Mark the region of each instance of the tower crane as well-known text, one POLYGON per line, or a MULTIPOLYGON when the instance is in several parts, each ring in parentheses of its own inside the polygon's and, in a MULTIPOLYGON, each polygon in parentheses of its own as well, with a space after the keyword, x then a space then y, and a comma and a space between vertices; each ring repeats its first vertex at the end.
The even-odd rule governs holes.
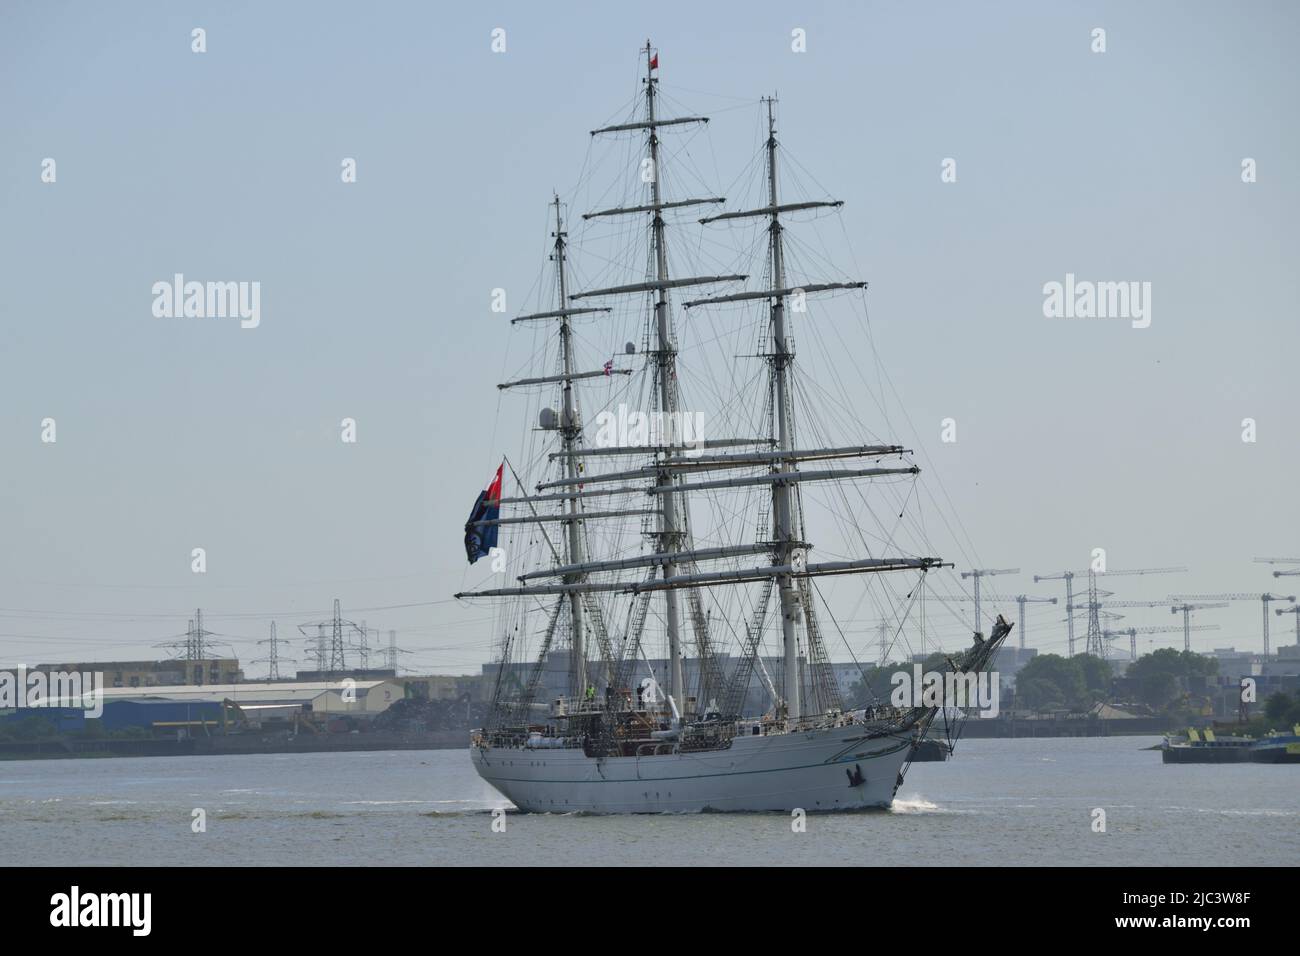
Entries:
MULTIPOLYGON (((1045 580, 1061 580, 1065 581, 1066 599, 1066 608, 1071 607, 1073 600, 1073 582, 1076 572, 1072 571, 1066 571, 1057 573, 1033 576, 1033 582, 1038 583, 1045 580)), ((1068 656, 1074 656, 1074 623, 1072 614, 1067 612, 1066 622, 1067 626, 1068 648, 1068 656)))
POLYGON ((1097 577, 1103 577, 1171 573, 1187 571, 1186 567, 1166 567, 1107 571, 1099 572, 1091 568, 1085 571, 1068 571, 1034 576, 1034 582, 1061 579, 1065 581, 1069 656, 1074 656, 1074 622, 1072 610, 1075 606, 1073 599, 1073 580, 1076 575, 1087 574, 1089 586, 1088 610, 1089 614, 1086 649, 1088 653, 1097 652, 1098 656, 1104 656, 1103 638, 1101 634, 1100 593, 1097 587, 1097 577))
POLYGON ((1057 598, 1034 597, 1021 594, 1014 598, 1018 605, 1019 617, 1019 648, 1024 650, 1026 646, 1025 627, 1025 603, 1049 603, 1053 605, 1058 603, 1057 598))
POLYGON ((1171 613, 1183 612, 1184 650, 1190 652, 1190 632, 1193 628, 1190 624, 1190 615, 1197 610, 1220 608, 1229 606, 1227 602, 1215 602, 1211 603, 1188 603, 1176 604, 1171 607, 1171 613))
POLYGON ((1173 595, 1172 599, 1176 601, 1188 600, 1193 601, 1220 601, 1257 600, 1261 601, 1263 612, 1263 642, 1264 654, 1267 658, 1269 651, 1269 603, 1276 601, 1286 601, 1295 602, 1295 595, 1284 596, 1267 593, 1243 593, 1233 592, 1224 594, 1204 595, 1173 595))
POLYGON ((1291 614, 1295 616, 1296 638, 1297 645, 1300 646, 1300 603, 1287 608, 1281 608, 1275 609, 1275 614, 1279 616, 1286 614, 1291 614))
MULTIPOLYGON (((1058 603, 1058 598, 1038 597, 1019 595, 1014 598, 1019 607, 1020 648, 1024 650, 1026 646, 1025 637, 1025 611, 1024 607, 1026 603, 1046 603, 1054 605, 1058 603)), ((964 603, 975 599, 972 598, 952 596, 944 598, 944 600, 964 603)), ((1112 615, 1117 618, 1121 615, 1112 615)))
MULTIPOLYGON (((1115 619, 1124 617, 1109 611, 1110 608, 1125 607, 1130 608, 1163 606, 1166 602, 1162 601, 1156 602, 1124 600, 1114 601, 1091 599, 1066 610, 1071 619, 1076 612, 1085 611, 1089 614, 1089 630, 1091 635, 1092 625, 1095 619, 1100 633, 1095 641, 1090 635, 1085 653, 1093 654, 1105 659, 1107 655, 1107 646, 1106 631, 1100 628, 1100 620, 1105 619, 1115 619)), ((1112 593, 1096 589, 1095 593, 1099 595, 1112 593)))
MULTIPOLYGON (((1101 632, 1100 616, 1098 612, 1102 605, 1099 596, 1097 581, 1099 574, 1109 577, 1120 576, 1138 576, 1143 575, 1185 572, 1188 568, 1180 567, 1148 568, 1098 572, 1089 567, 1088 627, 1086 648, 1085 652, 1104 659, 1106 654, 1105 644, 1101 632)), ((1155 606, 1141 602, 1108 601, 1106 607, 1130 607, 1155 606)))
MULTIPOLYGON (((1138 634, 1148 634, 1176 632, 1183 629, 1177 625, 1157 625, 1144 627, 1131 627, 1126 629, 1108 630, 1103 630, 1103 637, 1108 641, 1127 634, 1130 639, 1130 660, 1137 660, 1136 638, 1138 634)), ((1204 631, 1219 630, 1219 625, 1198 625, 1187 629, 1195 631, 1204 631)))
POLYGON ((1274 578, 1278 578, 1284 576, 1300 576, 1300 558, 1283 558, 1272 557, 1268 558, 1254 558, 1255 563, 1292 565, 1293 566, 1282 570, 1274 570, 1272 573, 1274 578))
POLYGON ((974 631, 981 632, 980 599, 980 581, 982 577, 1003 574, 1020 574, 1020 569, 973 569, 969 571, 959 573, 962 579, 973 578, 974 600, 974 631))
POLYGON ((1067 615, 1072 617, 1081 614, 1088 614, 1090 618, 1095 610, 1100 621, 1110 620, 1112 621, 1124 619, 1125 615, 1109 609, 1113 608, 1124 607, 1126 608, 1162 606, 1168 602, 1124 601, 1088 601, 1077 603, 1067 609, 1067 615))
POLYGON ((1132 608, 1143 607, 1158 607, 1167 605, 1167 600, 1151 601, 1121 600, 1117 601, 1102 600, 1095 601, 1089 601, 1073 605, 1072 611, 1086 611, 1090 612, 1094 609, 1106 609, 1122 607, 1132 608))

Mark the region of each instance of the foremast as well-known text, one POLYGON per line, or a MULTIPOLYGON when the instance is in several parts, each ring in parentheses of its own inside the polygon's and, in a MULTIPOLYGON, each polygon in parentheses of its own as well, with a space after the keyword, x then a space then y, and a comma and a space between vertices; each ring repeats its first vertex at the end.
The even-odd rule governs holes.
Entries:
MULTIPOLYGON (((574 394, 573 334, 569 316, 564 308, 568 305, 566 258, 566 240, 560 200, 557 194, 553 201, 555 212, 554 256, 557 276, 559 307, 560 315, 560 337, 564 380, 562 384, 562 413, 559 425, 567 478, 576 479, 583 465, 578 452, 582 431, 574 394)), ((585 630, 583 610, 584 596, 578 589, 567 594, 570 609, 572 686, 579 696, 585 695, 589 680, 586 663, 585 630)), ((568 548, 567 556, 569 564, 580 565, 586 560, 580 518, 581 503, 577 496, 578 484, 571 485, 575 494, 566 501, 570 519, 567 523, 568 548)), ((565 583, 580 583, 585 576, 580 572, 564 575, 565 583)))

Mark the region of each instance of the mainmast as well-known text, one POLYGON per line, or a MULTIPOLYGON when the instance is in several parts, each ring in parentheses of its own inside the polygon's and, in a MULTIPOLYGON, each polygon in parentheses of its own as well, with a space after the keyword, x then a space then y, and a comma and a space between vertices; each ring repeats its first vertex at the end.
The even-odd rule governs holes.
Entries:
MULTIPOLYGON (((656 59, 648 40, 645 49, 647 71, 646 92, 653 214, 652 239, 656 265, 656 279, 660 284, 655 305, 657 340, 656 361, 658 370, 660 406, 668 421, 674 421, 676 408, 675 379, 675 350, 669 323, 667 283, 669 279, 663 221, 659 157, 659 141, 656 126, 656 81, 654 74, 656 59)), ((673 696, 680 712, 685 713, 685 685, 681 650, 679 597, 676 589, 665 590, 665 617, 671 672, 669 694, 673 696)), ((660 493, 661 508, 659 552, 673 554, 679 550, 681 534, 678 522, 676 495, 669 489, 660 493)), ((664 578, 675 578, 678 571, 677 562, 671 558, 663 567, 664 578)), ((664 471, 656 482, 661 488, 672 484, 674 476, 664 471)), ((678 436, 670 436, 674 442, 678 436)))
MULTIPOLYGON (((792 358, 787 342, 785 324, 785 273, 778 197, 774 99, 766 97, 769 131, 767 146, 769 197, 771 212, 770 235, 772 296, 770 312, 772 332, 772 350, 769 360, 774 384, 778 450, 787 453, 792 450, 792 422, 789 405, 788 369, 792 358)), ((802 713, 801 689, 796 628, 799 608, 799 597, 791 575, 783 574, 777 578, 782 614, 784 682, 788 721, 797 721, 802 713)), ((790 483, 778 481, 772 487, 775 540, 775 564, 785 566, 791 565, 795 546, 792 533, 792 488, 790 483)), ((795 469, 790 459, 779 459, 774 463, 773 472, 784 473, 795 469)))
MULTIPOLYGON (((576 479, 581 469, 581 460, 578 450, 581 428, 574 397, 573 380, 574 374, 571 318, 566 312, 568 298, 565 253, 567 234, 564 230, 560 200, 557 194, 554 199, 556 225, 554 251, 558 283, 559 309, 561 316, 560 332, 563 369, 563 399, 560 429, 562 447, 566 464, 565 472, 568 479, 576 479)), ((580 698, 584 696, 588 685, 586 662, 582 591, 574 590, 569 593, 571 628, 571 665, 574 691, 580 698)), ((581 565, 585 559, 579 514, 580 501, 576 494, 579 486, 575 483, 572 487, 575 494, 568 499, 568 564, 581 565)), ((585 577, 580 571, 563 577, 566 583, 579 583, 585 577)))

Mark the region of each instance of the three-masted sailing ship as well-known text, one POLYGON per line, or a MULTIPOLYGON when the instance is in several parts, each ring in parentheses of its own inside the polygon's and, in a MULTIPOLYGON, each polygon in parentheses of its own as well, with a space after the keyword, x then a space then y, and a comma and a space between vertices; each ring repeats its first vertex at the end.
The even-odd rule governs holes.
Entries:
MULTIPOLYGON (((668 212, 723 203, 723 198, 671 199, 664 196, 664 134, 708 121, 703 116, 663 116, 657 53, 647 42, 635 113, 591 134, 636 137, 629 154, 641 173, 632 203, 588 212, 583 219, 633 223, 624 235, 648 244, 639 280, 601 288, 571 290, 570 242, 559 197, 554 200, 554 308, 518 316, 513 323, 556 330, 537 350, 542 373, 503 383, 500 388, 532 390, 557 404, 539 409, 537 429, 546 450, 521 466, 541 473, 532 488, 516 473, 517 494, 504 495, 502 473, 481 493, 465 530, 469 560, 490 555, 507 567, 506 585, 460 593, 458 598, 500 599, 502 645, 489 720, 472 738, 472 760, 480 776, 522 810, 563 812, 826 811, 890 806, 915 751, 943 708, 882 705, 846 711, 819 625, 817 579, 836 575, 924 574, 945 564, 936 556, 867 556, 812 560, 803 488, 809 483, 865 484, 892 477, 914 480, 918 470, 900 444, 807 442, 796 437, 796 373, 789 311, 802 312, 806 296, 866 288, 862 281, 799 282, 787 279, 785 222, 791 214, 840 207, 838 201, 782 201, 773 100, 768 106, 760 200, 755 207, 705 216, 698 229, 748 222, 766 232, 761 287, 728 292, 718 288, 746 282, 745 274, 675 275, 670 269, 668 212), (761 422, 736 434, 699 435, 685 411, 672 293, 686 289, 710 291, 679 306, 690 317, 729 306, 759 310, 757 401, 729 393, 736 380, 708 383, 733 421, 761 422), (580 368, 577 346, 623 305, 643 331, 643 359, 632 342, 600 368, 580 368), (648 408, 635 427, 604 428, 600 441, 583 415, 583 391, 618 388, 648 408), (769 671, 762 653, 764 635, 780 629, 779 665, 769 671), (767 700, 762 712, 744 712, 756 676, 767 700), (657 667, 647 652, 660 633, 667 651, 657 667), (561 693, 554 690, 556 659, 567 660, 561 693), (629 389, 637 373, 645 383, 639 397, 629 389), (502 528, 513 543, 497 548, 502 528), (640 370, 614 366, 630 359, 640 370)), ((970 674, 987 668, 1011 628, 999 615, 988 637, 947 658, 950 669, 970 674)))

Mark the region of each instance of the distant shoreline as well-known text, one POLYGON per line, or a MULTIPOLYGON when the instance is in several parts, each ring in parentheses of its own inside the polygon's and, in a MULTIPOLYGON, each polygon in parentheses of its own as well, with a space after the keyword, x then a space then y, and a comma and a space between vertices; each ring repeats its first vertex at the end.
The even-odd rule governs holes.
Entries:
POLYGON ((469 731, 456 730, 419 733, 392 733, 376 732, 323 735, 218 735, 185 739, 87 739, 62 738, 34 741, 9 741, 0 743, 0 761, 29 760, 89 759, 155 756, 205 756, 239 754, 322 753, 367 751, 460 749, 469 747, 469 731))
MULTIPOLYGON (((245 754, 322 753, 403 750, 453 750, 469 748, 469 731, 463 730, 416 733, 371 732, 327 735, 218 735, 185 739, 105 739, 91 740, 64 738, 35 741, 11 741, 0 743, 0 761, 27 760, 90 759, 154 756, 203 756, 245 754)), ((969 739, 1056 738, 1162 735, 1171 729, 1169 718, 1146 718, 1115 720, 1054 718, 1032 719, 999 717, 985 720, 972 718, 965 723, 960 736, 969 739)), ((931 740, 942 736, 931 733, 931 740)))

